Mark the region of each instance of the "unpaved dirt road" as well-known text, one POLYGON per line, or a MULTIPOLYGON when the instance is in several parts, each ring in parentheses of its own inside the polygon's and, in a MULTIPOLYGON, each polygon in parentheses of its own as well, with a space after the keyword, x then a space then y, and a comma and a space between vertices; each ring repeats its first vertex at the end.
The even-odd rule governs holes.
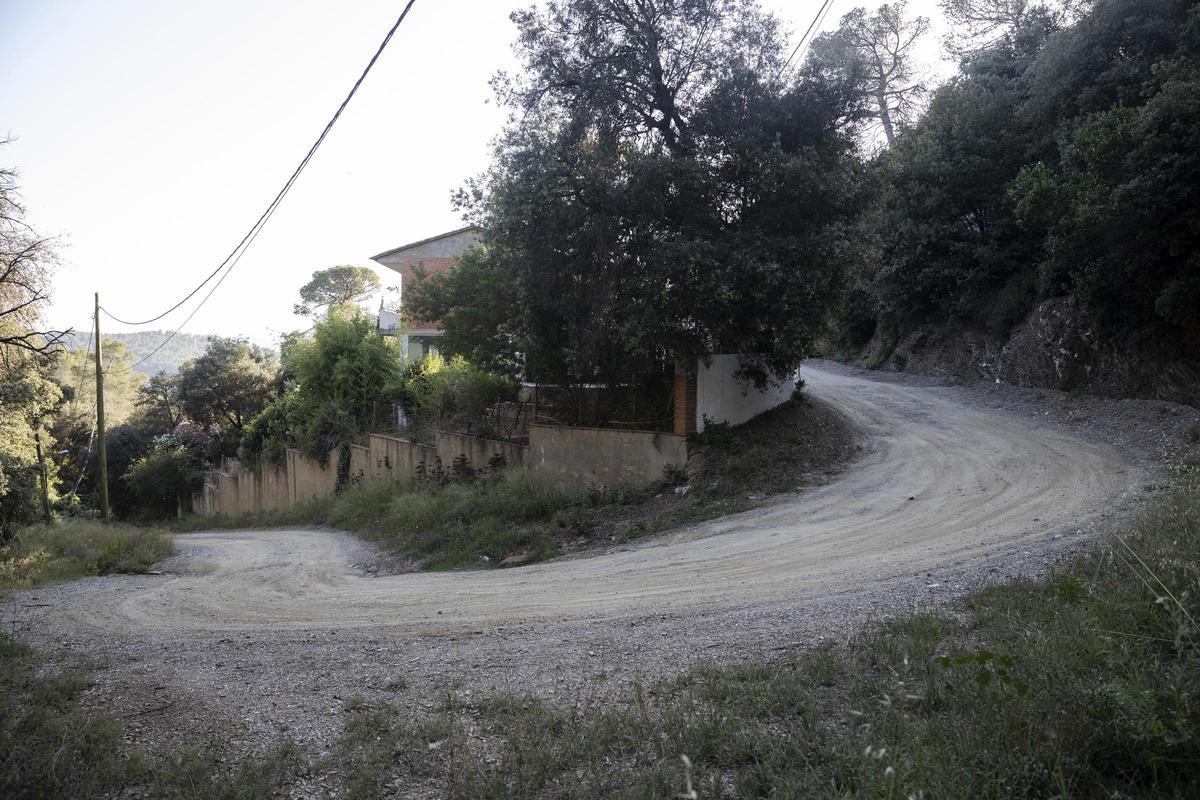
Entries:
POLYGON ((506 570, 368 577, 360 566, 376 557, 374 548, 342 533, 312 530, 228 532, 177 536, 180 553, 158 575, 93 578, 22 593, 7 608, 23 636, 63 662, 83 659, 97 669, 88 701, 121 714, 133 739, 155 749, 204 742, 235 755, 285 735, 319 751, 336 741, 349 698, 394 703, 417 716, 449 693, 529 692, 569 704, 622 696, 630 681, 680 673, 697 663, 771 657, 827 639, 843 639, 869 620, 935 604, 944 607, 978 582, 1043 572, 1060 554, 1079 547, 1161 480, 1163 462, 1200 416, 1195 409, 1141 401, 1105 400, 1003 386, 945 387, 919 378, 867 374, 833 364, 804 369, 809 392, 845 412, 862 429, 863 456, 827 485, 775 498, 760 508, 602 554, 506 570))
POLYGON ((326 531, 262 531, 198 534, 179 537, 179 545, 190 553, 188 573, 155 581, 135 592, 88 598, 88 603, 60 609, 59 624, 124 633, 140 630, 168 631, 354 628, 422 630, 580 616, 607 618, 665 610, 804 600, 938 568, 1022 543, 1087 519, 1135 483, 1137 476, 1115 449, 1016 416, 962 403, 935 388, 898 385, 833 371, 805 369, 809 391, 844 412, 864 431, 867 454, 834 483, 798 493, 770 506, 712 522, 616 552, 507 570, 364 577, 352 565, 363 559, 362 546, 350 537, 326 531))

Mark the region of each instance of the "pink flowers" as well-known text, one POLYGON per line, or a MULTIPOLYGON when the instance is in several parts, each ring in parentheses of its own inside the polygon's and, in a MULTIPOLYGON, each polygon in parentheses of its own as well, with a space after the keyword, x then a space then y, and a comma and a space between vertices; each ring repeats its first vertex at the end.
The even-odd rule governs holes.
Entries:
POLYGON ((204 426, 187 420, 183 420, 177 424, 170 434, 163 438, 169 438, 178 444, 193 450, 204 456, 209 455, 214 446, 218 443, 221 435, 221 428, 215 424, 204 426))

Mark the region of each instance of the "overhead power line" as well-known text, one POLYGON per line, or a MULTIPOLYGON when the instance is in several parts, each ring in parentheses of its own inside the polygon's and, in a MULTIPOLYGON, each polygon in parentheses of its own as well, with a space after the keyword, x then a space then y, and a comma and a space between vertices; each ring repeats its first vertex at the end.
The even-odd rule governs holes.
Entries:
MULTIPOLYGON (((144 320, 132 321, 118 317, 102 307, 103 313, 118 323, 133 326, 147 325, 159 321, 182 306, 225 269, 228 274, 265 225, 322 144, 408 14, 415 0, 408 0, 402 12, 388 31, 372 57, 350 90, 305 156, 264 211, 225 259, 194 288, 176 303, 162 313, 144 320)), ((180 326, 155 349, 154 354, 178 333, 180 326)), ((187 322, 211 295, 211 290, 183 324, 187 322)), ((214 288, 224 280, 223 275, 214 288)))
MULTIPOLYGON (((244 247, 236 256, 225 271, 200 302, 177 327, 173 330, 149 353, 133 364, 115 371, 117 374, 132 371, 153 357, 167 345, 192 319, 220 286, 240 260, 245 251, 244 247)), ((104 371, 106 375, 112 370, 112 366, 107 366, 104 371)), ((257 231, 254 237, 250 238, 251 243, 257 235, 257 231)), ((274 209, 270 209, 273 215, 274 209)), ((267 219, 271 218, 269 213, 267 219)))
POLYGON ((810 37, 822 22, 830 7, 832 6, 833 0, 824 0, 823 4, 817 13, 780 71, 780 75, 789 68, 796 57, 810 41, 810 37))
POLYGON ((76 385, 72 399, 72 404, 77 404, 82 389, 82 385, 87 375, 87 361, 91 353, 91 347, 95 321, 94 314, 92 318, 89 322, 89 332, 87 342, 83 351, 85 355, 79 369, 79 379, 76 385))

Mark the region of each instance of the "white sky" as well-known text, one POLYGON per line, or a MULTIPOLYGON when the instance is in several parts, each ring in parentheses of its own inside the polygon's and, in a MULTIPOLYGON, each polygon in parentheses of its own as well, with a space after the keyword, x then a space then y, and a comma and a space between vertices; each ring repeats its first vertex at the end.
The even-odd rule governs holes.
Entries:
MULTIPOLYGON (((41 233, 60 236, 62 257, 48 322, 60 326, 88 324, 94 290, 117 316, 140 319, 168 308, 222 260, 271 200, 344 96, 404 4, 403 0, 208 0, 202 3, 123 0, 0 0, 0 131, 18 139, 0 151, 0 163, 18 168, 29 219, 41 233)), ((347 263, 367 265, 375 253, 462 225, 450 205, 450 192, 487 165, 489 143, 505 117, 493 103, 488 80, 497 69, 513 67, 511 9, 529 4, 515 0, 419 0, 327 141, 237 268, 184 330, 246 337, 273 345, 281 332, 309 325, 290 312, 299 288, 316 269, 347 263)), ((764 0, 798 37, 814 16, 821 0, 764 0)), ((925 59, 942 73, 936 0, 911 0, 909 8, 934 19, 925 59)), ((861 3, 836 0, 821 29, 834 29, 840 16, 861 3)), ((186 317, 191 304, 152 327, 174 327, 186 317)), ((106 319, 105 330, 123 330, 106 319)))

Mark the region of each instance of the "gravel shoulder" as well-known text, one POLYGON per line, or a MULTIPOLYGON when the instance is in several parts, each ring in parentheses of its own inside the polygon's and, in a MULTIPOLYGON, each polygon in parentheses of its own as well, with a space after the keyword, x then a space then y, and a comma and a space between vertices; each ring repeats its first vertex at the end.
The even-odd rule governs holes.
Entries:
POLYGON ((911 376, 879 375, 820 361, 803 370, 810 392, 846 414, 863 434, 864 454, 834 482, 775 497, 761 507, 599 553, 511 570, 373 576, 362 568, 378 556, 371 546, 339 532, 313 529, 189 534, 176 537, 181 555, 162 565, 162 575, 96 578, 18 594, 4 614, 24 638, 64 661, 84 658, 99 668, 89 700, 124 717, 133 738, 151 747, 170 747, 185 741, 209 741, 236 753, 288 735, 320 753, 340 732, 343 705, 353 698, 397 702, 418 714, 446 693, 528 692, 579 704, 604 698, 636 679, 676 673, 700 662, 761 657, 847 635, 864 622, 932 604, 948 604, 981 582, 1038 574, 1059 558, 1086 545, 1165 480, 1167 465, 1184 454, 1188 428, 1200 425, 1200 410, 1158 402, 1101 399, 999 385, 962 387, 911 376))

